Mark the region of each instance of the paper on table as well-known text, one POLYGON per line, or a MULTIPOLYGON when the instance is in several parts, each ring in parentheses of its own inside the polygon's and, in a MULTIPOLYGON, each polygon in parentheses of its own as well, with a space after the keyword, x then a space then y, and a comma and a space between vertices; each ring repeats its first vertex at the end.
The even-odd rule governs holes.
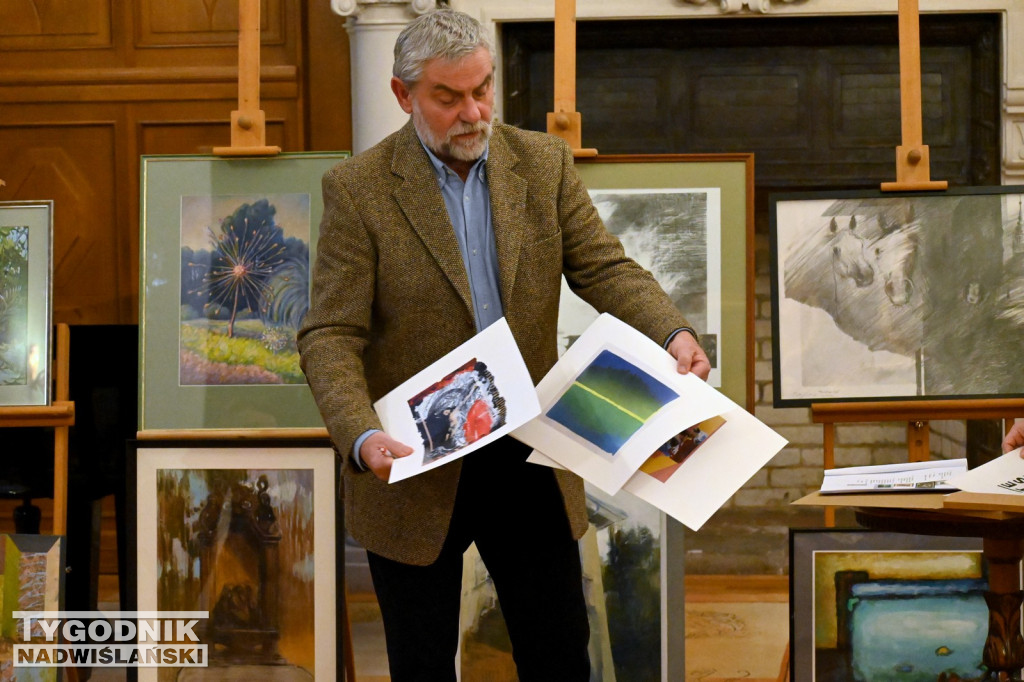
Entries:
POLYGON ((911 491, 924 492, 948 492, 957 490, 951 479, 958 474, 967 470, 967 459, 962 458, 947 460, 931 460, 920 462, 907 462, 891 464, 847 467, 825 470, 820 491, 825 494, 875 492, 880 493, 898 493, 911 491))
POLYGON ((967 471, 948 480, 949 484, 954 486, 965 492, 1007 494, 1024 496, 1024 460, 1020 455, 1022 449, 1018 448, 976 468, 967 471))
POLYGON ((572 345, 537 386, 542 414, 515 431, 514 436, 609 494, 616 493, 650 456, 656 450, 685 428, 734 408, 735 404, 693 374, 680 375, 676 369, 676 361, 664 349, 636 330, 608 314, 602 314, 572 345))
POLYGON ((534 418, 539 412, 539 405, 533 383, 506 320, 502 318, 377 401, 374 406, 386 433, 415 449, 410 456, 394 459, 389 482, 394 483, 443 465, 471 453, 534 418))

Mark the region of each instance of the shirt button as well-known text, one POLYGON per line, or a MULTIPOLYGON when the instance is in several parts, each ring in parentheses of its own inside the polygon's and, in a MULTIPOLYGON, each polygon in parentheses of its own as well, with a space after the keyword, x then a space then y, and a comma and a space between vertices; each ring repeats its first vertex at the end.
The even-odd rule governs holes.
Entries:
POLYGON ((488 310, 490 305, 485 303, 483 306, 484 310, 488 310))

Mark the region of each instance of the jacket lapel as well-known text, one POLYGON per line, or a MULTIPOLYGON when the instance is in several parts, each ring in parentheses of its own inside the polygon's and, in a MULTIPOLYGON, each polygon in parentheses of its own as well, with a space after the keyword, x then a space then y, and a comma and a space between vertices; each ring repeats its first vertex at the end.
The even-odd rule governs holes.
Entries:
POLYGON ((458 293, 472 316, 472 308, 470 287, 459 247, 432 167, 410 121, 401 130, 395 148, 392 164, 392 172, 403 180, 396 187, 393 196, 411 225, 446 277, 458 293))
POLYGON ((527 193, 527 181, 514 171, 519 159, 505 141, 499 124, 495 124, 495 134, 491 137, 487 168, 495 243, 499 262, 501 296, 506 309, 513 292, 524 234, 523 230, 527 193))

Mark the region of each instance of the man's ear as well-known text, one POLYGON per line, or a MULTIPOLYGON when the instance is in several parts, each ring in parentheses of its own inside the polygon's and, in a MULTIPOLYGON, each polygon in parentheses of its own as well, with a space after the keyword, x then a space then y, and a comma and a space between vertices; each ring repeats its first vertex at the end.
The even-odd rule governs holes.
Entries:
POLYGON ((412 96, 410 90, 403 81, 396 77, 392 77, 391 82, 391 88, 398 102, 405 113, 412 114, 412 96))

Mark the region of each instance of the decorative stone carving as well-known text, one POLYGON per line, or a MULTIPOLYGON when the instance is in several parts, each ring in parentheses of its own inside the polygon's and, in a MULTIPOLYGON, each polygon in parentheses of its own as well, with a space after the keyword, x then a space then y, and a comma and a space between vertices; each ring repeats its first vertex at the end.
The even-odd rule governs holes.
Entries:
MULTIPOLYGON (((764 14, 769 13, 773 2, 790 3, 803 1, 801 0, 718 0, 718 4, 722 12, 730 14, 741 12, 744 8, 764 14)), ((702 6, 708 4, 709 0, 682 0, 688 4, 702 6)))
POLYGON ((417 15, 423 14, 436 7, 435 0, 331 0, 331 10, 342 17, 357 16, 370 6, 400 6, 407 5, 412 12, 417 15))

